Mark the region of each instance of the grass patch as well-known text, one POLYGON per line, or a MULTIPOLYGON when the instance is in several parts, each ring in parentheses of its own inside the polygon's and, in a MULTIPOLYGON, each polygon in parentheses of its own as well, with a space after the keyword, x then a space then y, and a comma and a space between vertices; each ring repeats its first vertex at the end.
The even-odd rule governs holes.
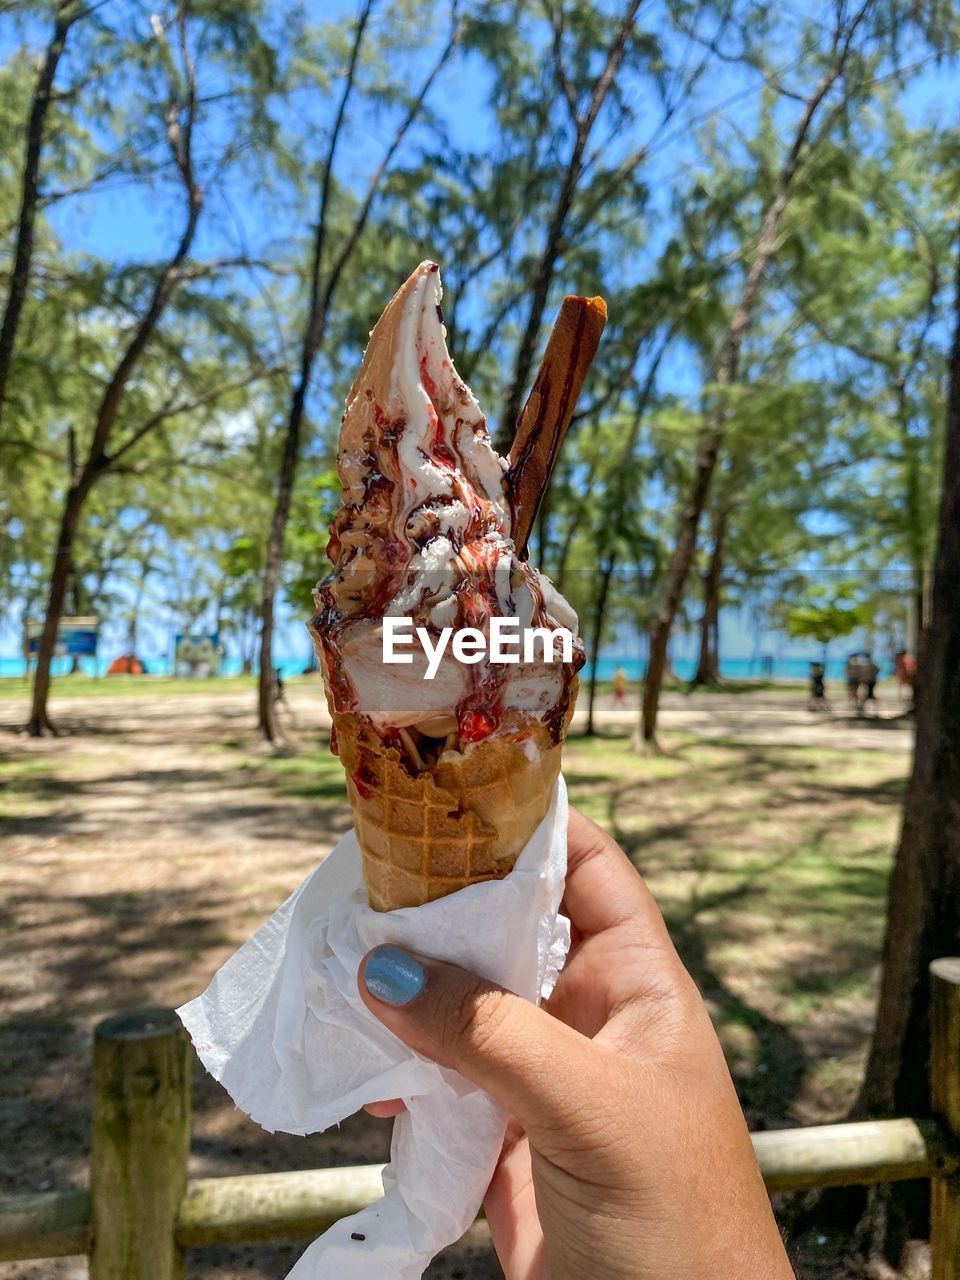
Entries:
POLYGON ((745 1104, 773 1121, 828 1116, 851 1099, 861 1065, 864 1042, 862 1027, 871 1012, 882 935, 886 887, 908 762, 902 754, 795 746, 765 746, 676 735, 670 756, 647 758, 630 751, 627 737, 570 740, 565 750, 565 770, 572 802, 615 834, 653 890, 683 957, 707 998, 735 1071, 745 1104), (817 1065, 826 1054, 830 1066, 817 1065))
POLYGON ((87 758, 74 756, 52 760, 45 755, 0 757, 0 823, 23 817, 40 817, 52 812, 69 786, 69 779, 81 773, 88 762, 87 758))
MULTIPOLYGON (((648 757, 631 751, 627 734, 567 740, 563 766, 572 802, 613 833, 645 878, 661 906, 676 944, 709 1004, 748 1112, 769 1123, 826 1121, 839 1115, 855 1094, 872 1014, 884 916, 886 883, 896 836, 908 758, 902 753, 705 739, 681 731, 670 735, 670 754, 648 757)), ((192 768, 202 776, 204 756, 213 763, 207 783, 212 824, 220 796, 227 807, 265 790, 290 805, 270 807, 269 829, 281 832, 306 818, 317 833, 334 837, 348 823, 344 771, 324 742, 290 755, 264 756, 251 751, 250 741, 226 726, 220 739, 195 744, 192 768)), ((83 820, 91 796, 101 804, 113 778, 146 766, 141 756, 132 769, 127 749, 112 743, 108 751, 74 747, 63 754, 10 752, 0 763, 0 815, 21 823, 38 819, 37 839, 47 838, 47 822, 62 813, 65 857, 70 854, 72 823, 83 820)), ((249 893, 237 893, 233 923, 252 927, 263 915, 261 901, 283 896, 273 867, 249 880, 249 893)), ((108 920, 139 920, 143 904, 120 885, 112 885, 92 913, 108 920)), ((171 866, 192 866, 192 858, 170 847, 171 866)), ((121 821, 136 824, 135 812, 124 809, 121 821)))
MULTIPOLYGON (((166 676, 109 676, 95 677, 82 674, 55 676, 51 681, 51 697, 154 696, 189 694, 226 694, 255 689, 258 683, 256 675, 238 675, 199 679, 183 679, 166 676)), ((785 682, 781 683, 758 679, 725 682, 717 688, 701 687, 693 692, 711 694, 752 694, 765 691, 804 693, 807 687, 801 683, 785 682)), ((0 699, 28 699, 32 688, 32 681, 19 676, 2 676, 0 680, 0 699)), ((318 674, 284 677, 284 683, 287 688, 303 684, 313 686, 319 683, 318 674)), ((687 682, 668 681, 663 685, 666 691, 685 694, 691 691, 687 682)), ((634 681, 628 689, 627 708, 634 709, 639 685, 634 681)), ((612 695, 613 685, 611 681, 599 681, 597 688, 599 694, 605 697, 612 695)))
POLYGON ((274 782, 280 793, 292 797, 346 802, 346 788, 344 771, 339 759, 325 746, 317 750, 303 751, 287 756, 281 755, 254 760, 274 782))
MULTIPOLYGON (((162 676, 112 676, 94 677, 80 674, 54 677, 51 683, 51 696, 55 701, 57 697, 135 697, 192 694, 215 695, 251 691, 257 687, 257 677, 249 675, 242 675, 204 679, 180 679, 162 676)), ((27 700, 33 684, 20 677, 0 677, 0 698, 27 700)), ((283 680, 286 686, 317 683, 316 676, 298 676, 283 680)))

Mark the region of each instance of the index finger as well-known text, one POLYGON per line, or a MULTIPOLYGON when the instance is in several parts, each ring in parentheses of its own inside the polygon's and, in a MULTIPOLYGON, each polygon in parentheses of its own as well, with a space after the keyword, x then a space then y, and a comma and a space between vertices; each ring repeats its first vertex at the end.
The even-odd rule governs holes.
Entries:
POLYGON ((662 915, 644 881, 617 843, 599 826, 571 806, 569 813, 568 838, 568 864, 564 903, 572 922, 584 937, 624 927, 643 935, 649 943, 672 947, 662 915))

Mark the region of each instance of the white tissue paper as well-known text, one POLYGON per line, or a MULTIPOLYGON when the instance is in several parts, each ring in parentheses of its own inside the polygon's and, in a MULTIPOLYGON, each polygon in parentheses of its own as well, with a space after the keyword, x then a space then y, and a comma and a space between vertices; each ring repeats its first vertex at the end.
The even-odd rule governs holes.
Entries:
POLYGON ((561 777, 548 812, 506 879, 477 884, 423 906, 378 913, 368 906, 358 845, 352 830, 279 909, 220 969, 204 994, 177 1010, 203 1063, 243 1111, 267 1130, 304 1134, 324 1131, 370 1102, 402 1097, 408 1109, 394 1121, 390 1162, 383 1171, 384 1197, 364 1210, 335 1224, 302 1255, 287 1280, 418 1280, 437 1251, 460 1238, 477 1214, 501 1150, 507 1117, 495 1101, 452 1070, 440 1067, 407 1047, 370 1014, 358 995, 357 974, 362 957, 376 944, 391 943, 460 965, 533 1001, 550 995, 569 948, 569 922, 559 914, 566 870, 567 797, 561 777))

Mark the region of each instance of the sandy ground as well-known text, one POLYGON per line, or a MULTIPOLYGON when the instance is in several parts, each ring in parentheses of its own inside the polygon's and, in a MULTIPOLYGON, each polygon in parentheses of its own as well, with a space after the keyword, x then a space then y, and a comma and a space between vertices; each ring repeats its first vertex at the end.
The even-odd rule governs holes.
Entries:
MULTIPOLYGON (((5 891, 0 909, 0 1070, 0 1193, 83 1184, 88 1146, 89 1041, 96 1021, 120 1010, 155 1004, 176 1005, 200 991, 214 971, 320 860, 350 823, 340 787, 308 798, 293 797, 268 784, 250 755, 253 739, 252 697, 241 694, 58 699, 54 710, 65 737, 36 741, 13 735, 25 709, 17 700, 0 700, 0 760, 25 761, 37 777, 30 804, 8 807, 0 831, 5 891)), ((207 1175, 363 1163, 387 1158, 390 1125, 361 1115, 318 1137, 268 1136, 246 1120, 198 1066, 196 1077, 192 1174, 207 1175)), ((711 694, 665 696, 662 727, 716 738, 908 752, 912 732, 891 703, 877 720, 811 715, 797 693, 773 691, 742 696, 711 694)), ((283 1276, 303 1245, 194 1251, 189 1256, 189 1276, 223 1280, 283 1276)), ((448 1252, 427 1274, 434 1280, 480 1280, 501 1275, 479 1228, 470 1241, 448 1252)), ((292 733, 313 744, 326 728, 326 715, 319 689, 299 685, 288 692, 292 733)), ((0 1280, 71 1280, 86 1273, 81 1260, 0 1265, 0 1280)), ((628 724, 634 715, 606 707, 599 713, 603 725, 628 724)))
MULTIPOLYGON (((831 691, 832 714, 808 711, 806 700, 799 692, 771 690, 732 695, 722 693, 664 694, 659 727, 668 735, 673 731, 686 731, 707 739, 734 739, 760 745, 815 746, 837 749, 870 749, 908 752, 913 746, 913 722, 903 714, 904 706, 888 688, 875 713, 859 717, 851 713, 841 693, 831 691)), ((633 715, 614 708, 603 708, 598 718, 602 726, 633 725, 633 715)), ((583 716, 579 707, 575 723, 583 716)))

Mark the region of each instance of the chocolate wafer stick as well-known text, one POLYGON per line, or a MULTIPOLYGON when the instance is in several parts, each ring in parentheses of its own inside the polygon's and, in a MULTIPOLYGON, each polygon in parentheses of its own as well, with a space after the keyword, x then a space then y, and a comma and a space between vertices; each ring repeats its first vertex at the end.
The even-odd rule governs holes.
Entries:
POLYGON ((512 535, 518 555, 523 559, 528 540, 586 375, 597 349, 607 316, 606 303, 599 297, 566 296, 561 307, 532 388, 518 420, 515 437, 508 457, 509 467, 506 480, 512 515, 512 535))

